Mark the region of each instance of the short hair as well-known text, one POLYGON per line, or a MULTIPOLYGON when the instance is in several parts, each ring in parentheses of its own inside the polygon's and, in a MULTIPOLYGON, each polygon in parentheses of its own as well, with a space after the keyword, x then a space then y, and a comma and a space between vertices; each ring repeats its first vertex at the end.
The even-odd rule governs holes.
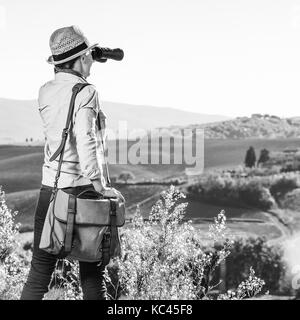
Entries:
POLYGON ((75 63, 80 57, 81 56, 77 57, 71 60, 60 64, 57 64, 54 66, 60 69, 71 69, 73 68, 75 63))

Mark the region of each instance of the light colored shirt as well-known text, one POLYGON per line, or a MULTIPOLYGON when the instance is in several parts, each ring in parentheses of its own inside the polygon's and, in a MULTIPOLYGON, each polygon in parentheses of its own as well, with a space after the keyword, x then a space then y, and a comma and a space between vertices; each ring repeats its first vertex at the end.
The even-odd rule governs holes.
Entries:
MULTIPOLYGON (((104 150, 106 147, 106 117, 100 106, 97 91, 93 85, 88 85, 81 90, 76 97, 73 117, 65 147, 60 177, 58 181, 58 188, 71 187, 90 184, 92 179, 101 179, 104 186, 105 184, 105 175, 103 171, 104 158, 103 147, 101 144, 101 133, 103 138, 104 150), (101 131, 100 133, 97 123, 97 119, 98 113, 100 117, 101 131)), ((86 83, 86 79, 72 72, 59 72, 55 74, 55 79, 44 84, 40 89, 38 98, 40 115, 43 123, 43 127, 45 138, 44 157, 44 161, 42 173, 42 184, 53 187, 57 170, 59 157, 51 162, 49 160, 60 144, 62 136, 62 131, 65 126, 73 87, 77 83, 86 83)))

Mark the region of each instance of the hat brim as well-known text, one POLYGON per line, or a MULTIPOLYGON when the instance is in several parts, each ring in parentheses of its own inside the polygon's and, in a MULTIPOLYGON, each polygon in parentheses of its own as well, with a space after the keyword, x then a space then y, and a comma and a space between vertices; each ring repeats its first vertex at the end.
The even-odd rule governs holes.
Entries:
POLYGON ((81 51, 69 57, 62 60, 56 61, 54 61, 52 54, 47 60, 48 63, 54 65, 60 64, 66 62, 67 62, 77 57, 78 57, 83 54, 97 46, 98 46, 98 43, 96 43, 81 51))

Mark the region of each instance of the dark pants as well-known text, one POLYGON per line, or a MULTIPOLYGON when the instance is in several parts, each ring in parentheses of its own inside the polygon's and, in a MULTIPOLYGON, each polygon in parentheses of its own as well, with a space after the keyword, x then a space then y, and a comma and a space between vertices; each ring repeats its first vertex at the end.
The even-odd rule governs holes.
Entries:
MULTIPOLYGON (((32 256, 31 266, 27 281, 23 289, 21 300, 41 300, 46 292, 48 292, 48 288, 57 260, 55 256, 50 254, 43 250, 39 249, 39 244, 44 223, 49 204, 52 188, 42 185, 35 213, 34 228, 33 258, 32 256)), ((107 300, 107 293, 104 275, 105 266, 97 266, 98 262, 93 263, 85 262, 79 262, 80 272, 80 280, 82 288, 84 300, 107 300)), ((81 187, 68 188, 69 193, 77 194, 86 189, 87 186, 79 186, 81 187)))

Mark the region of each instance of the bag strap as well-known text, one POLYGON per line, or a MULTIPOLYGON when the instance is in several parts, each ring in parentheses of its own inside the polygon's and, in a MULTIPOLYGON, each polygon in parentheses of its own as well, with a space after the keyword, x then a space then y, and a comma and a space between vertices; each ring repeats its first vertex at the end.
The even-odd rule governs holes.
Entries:
MULTIPOLYGON (((55 199, 57 191, 58 180, 59 180, 63 158, 65 146, 69 132, 69 130, 73 115, 74 111, 75 101, 77 94, 86 86, 91 85, 88 83, 78 83, 72 87, 72 94, 71 98, 67 117, 65 126, 62 131, 62 139, 60 145, 53 155, 51 156, 50 161, 54 161, 59 155, 59 160, 57 172, 55 177, 55 181, 52 195, 52 199, 55 199)), ((61 258, 64 258, 72 251, 73 232, 75 220, 76 208, 76 197, 70 194, 69 193, 68 208, 67 219, 66 232, 64 244, 58 256, 61 258)))
POLYGON ((75 221, 76 207, 76 198, 74 195, 70 194, 69 193, 68 207, 67 222, 65 239, 64 244, 64 248, 63 248, 66 255, 70 253, 72 251, 73 233, 74 225, 75 221))
POLYGON ((116 213, 117 200, 113 199, 110 199, 110 224, 111 232, 110 253, 110 257, 113 257, 116 245, 117 237, 117 229, 116 222, 117 218, 116 213))
MULTIPOLYGON (((77 83, 72 89, 72 94, 70 102, 69 109, 65 126, 62 132, 62 139, 59 147, 58 148, 50 158, 51 163, 53 161, 59 156, 59 162, 54 185, 54 193, 57 188, 58 182, 60 175, 63 158, 64 150, 68 135, 69 129, 72 119, 74 111, 75 101, 77 94, 85 87, 91 84, 88 83, 77 83)), ((105 150, 104 145, 101 125, 100 120, 100 115, 98 114, 97 118, 97 122, 101 137, 101 142, 106 171, 106 172, 107 183, 110 188, 111 184, 106 157, 105 154, 105 150)))
POLYGON ((54 189, 54 193, 57 189, 58 181, 60 176, 61 168, 63 160, 64 151, 69 131, 69 129, 72 119, 74 111, 75 101, 77 94, 85 87, 91 84, 88 83, 78 83, 72 87, 72 94, 70 102, 69 109, 65 126, 63 130, 62 131, 62 139, 60 145, 56 151, 54 153, 49 160, 52 162, 53 161, 59 156, 59 160, 57 172, 55 178, 54 189))
POLYGON ((108 265, 111 259, 111 258, 115 256, 115 249, 117 245, 118 237, 118 229, 116 225, 116 221, 117 217, 116 216, 117 212, 116 211, 117 201, 118 200, 110 198, 110 225, 105 233, 103 237, 102 244, 102 262, 101 262, 104 266, 108 265))

